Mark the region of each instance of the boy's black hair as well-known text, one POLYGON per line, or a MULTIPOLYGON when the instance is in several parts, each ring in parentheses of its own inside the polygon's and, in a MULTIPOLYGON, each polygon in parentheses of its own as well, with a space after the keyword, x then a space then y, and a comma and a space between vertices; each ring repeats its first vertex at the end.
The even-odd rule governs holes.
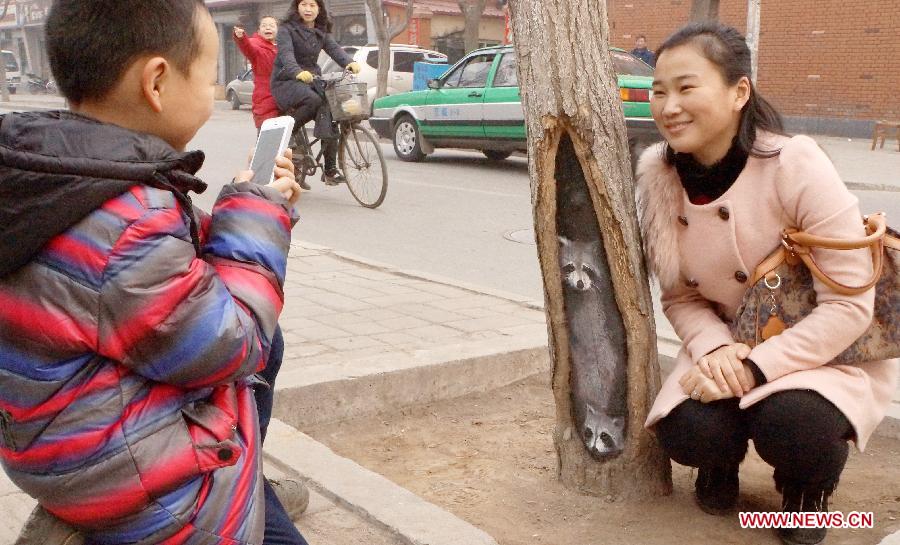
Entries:
POLYGON ((147 54, 164 56, 182 73, 187 74, 200 46, 196 19, 199 9, 207 10, 202 0, 54 0, 45 27, 48 56, 52 72, 62 94, 72 103, 79 104, 86 100, 104 98, 115 86, 131 63, 140 56, 147 54))

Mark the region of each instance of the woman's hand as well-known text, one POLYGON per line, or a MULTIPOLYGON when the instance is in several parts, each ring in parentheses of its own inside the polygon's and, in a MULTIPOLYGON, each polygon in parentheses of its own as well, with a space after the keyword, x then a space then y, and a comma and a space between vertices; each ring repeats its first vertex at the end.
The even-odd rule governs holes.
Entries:
POLYGON ((346 69, 354 74, 358 74, 360 71, 360 67, 358 63, 356 62, 352 62, 345 66, 346 69))
POLYGON ((304 83, 308 84, 312 82, 314 78, 313 74, 308 71, 304 70, 297 74, 296 79, 304 83))
POLYGON ((719 388, 715 381, 703 374, 703 371, 696 366, 692 366, 681 378, 679 381, 682 391, 693 399, 705 403, 734 397, 733 393, 728 389, 723 390, 719 388))
POLYGON ((240 39, 244 37, 245 35, 245 29, 239 26, 235 26, 233 29, 233 33, 236 38, 240 39))
POLYGON ((275 180, 268 185, 280 191, 285 198, 293 205, 299 200, 302 191, 295 178, 294 167, 292 160, 292 150, 288 147, 283 155, 276 157, 276 165, 274 170, 275 180))
POLYGON ((745 366, 742 360, 748 357, 751 351, 750 347, 742 342, 723 346, 698 359, 697 366, 705 377, 714 380, 720 390, 728 390, 736 397, 740 397, 755 386, 755 381, 750 371, 745 366))

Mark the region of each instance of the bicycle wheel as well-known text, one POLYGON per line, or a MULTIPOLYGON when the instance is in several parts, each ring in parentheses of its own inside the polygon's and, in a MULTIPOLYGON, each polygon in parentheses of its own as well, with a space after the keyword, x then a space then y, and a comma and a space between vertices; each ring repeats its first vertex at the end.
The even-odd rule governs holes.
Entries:
POLYGON ((377 138, 371 131, 358 125, 342 127, 339 155, 340 166, 347 180, 348 187, 353 197, 363 206, 369 208, 375 208, 382 204, 386 194, 388 181, 387 176, 387 169, 381 148, 377 138))

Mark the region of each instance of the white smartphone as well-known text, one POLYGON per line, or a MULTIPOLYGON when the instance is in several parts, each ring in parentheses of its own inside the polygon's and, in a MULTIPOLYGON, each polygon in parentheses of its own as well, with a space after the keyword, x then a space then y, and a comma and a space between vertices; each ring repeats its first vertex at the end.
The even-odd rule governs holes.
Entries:
POLYGON ((253 172, 253 182, 265 185, 271 183, 274 179, 275 159, 284 152, 288 144, 294 125, 294 118, 290 116, 282 116, 265 120, 260 129, 256 146, 251 162, 250 168, 253 172))

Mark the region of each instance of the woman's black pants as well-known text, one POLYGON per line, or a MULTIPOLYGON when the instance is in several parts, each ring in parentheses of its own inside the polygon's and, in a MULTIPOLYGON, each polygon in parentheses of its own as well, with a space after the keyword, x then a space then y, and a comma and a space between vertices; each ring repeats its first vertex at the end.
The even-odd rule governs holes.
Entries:
MULTIPOLYGON (((308 122, 318 118, 320 109, 325 105, 325 100, 318 90, 312 86, 298 83, 296 91, 297 97, 297 106, 291 111, 291 115, 295 120, 295 127, 304 127, 308 122)), ((323 149, 324 168, 326 172, 333 171, 336 167, 336 159, 338 148, 338 142, 336 137, 328 138, 322 137, 321 142, 323 149)))
POLYGON ((774 476, 777 487, 794 486, 807 490, 834 489, 848 457, 848 440, 853 437, 853 430, 848 420, 834 405, 819 394, 810 390, 789 390, 773 394, 742 411, 738 406, 739 400, 734 398, 705 404, 689 399, 679 405, 655 426, 659 441, 666 453, 677 463, 688 466, 721 469, 736 468, 743 459, 748 449, 748 440, 752 439, 759 456, 774 468, 774 476))

